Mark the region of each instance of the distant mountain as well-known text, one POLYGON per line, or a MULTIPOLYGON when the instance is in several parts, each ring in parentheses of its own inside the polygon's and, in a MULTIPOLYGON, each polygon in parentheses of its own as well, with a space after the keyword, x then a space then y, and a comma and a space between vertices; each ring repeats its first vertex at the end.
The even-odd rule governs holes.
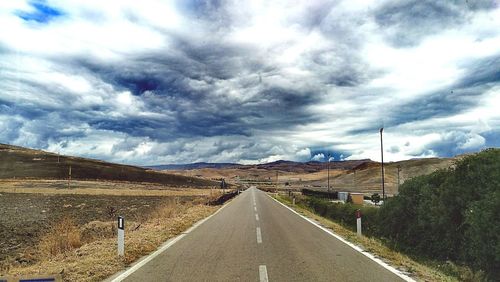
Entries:
MULTIPOLYGON (((279 161, 251 166, 259 169, 276 170, 291 172, 305 172, 309 173, 316 172, 326 169, 328 167, 328 163, 326 162, 310 161, 306 162, 298 162, 279 160, 279 161)), ((364 165, 369 165, 376 162, 369 159, 364 159, 360 160, 336 161, 331 161, 329 165, 331 169, 337 169, 350 170, 356 167, 364 165)))
POLYGON ((240 164, 230 163, 213 163, 197 162, 199 163, 183 164, 171 164, 163 165, 149 166, 145 166, 145 168, 148 168, 156 170, 192 170, 194 169, 213 168, 217 169, 239 167, 241 166, 240 164))
MULTIPOLYGON (((256 169, 275 170, 291 172, 315 172, 323 170, 327 168, 327 163, 314 161, 304 162, 298 162, 282 160, 263 164, 251 165, 244 165, 232 163, 207 163, 203 162, 188 164, 174 164, 151 166, 145 167, 156 170, 189 170, 204 169, 208 168, 213 169, 226 169, 230 168, 245 169, 256 169)), ((342 161, 334 161, 330 162, 330 169, 344 169, 349 170, 359 166, 369 166, 376 163, 368 159, 362 159, 364 160, 342 161)))

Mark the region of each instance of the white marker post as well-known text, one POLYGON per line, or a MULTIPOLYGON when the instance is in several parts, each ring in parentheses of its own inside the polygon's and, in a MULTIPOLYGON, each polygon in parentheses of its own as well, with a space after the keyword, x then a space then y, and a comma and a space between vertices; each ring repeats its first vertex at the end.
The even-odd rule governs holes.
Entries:
POLYGON ((293 196, 293 205, 295 205, 295 196, 293 196))
POLYGON ((362 235, 362 231, 361 218, 361 212, 359 209, 356 212, 357 224, 357 235, 360 236, 362 235))
POLYGON ((118 219, 118 255, 120 256, 124 256, 124 218, 123 216, 119 216, 118 219))

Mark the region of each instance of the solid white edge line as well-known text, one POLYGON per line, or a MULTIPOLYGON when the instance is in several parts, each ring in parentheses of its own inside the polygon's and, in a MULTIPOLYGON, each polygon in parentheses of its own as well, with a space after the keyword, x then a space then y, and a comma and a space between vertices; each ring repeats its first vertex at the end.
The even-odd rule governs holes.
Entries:
POLYGON ((260 227, 257 227, 256 229, 257 243, 260 243, 258 244, 262 243, 262 238, 261 231, 260 227))
POLYGON ((192 226, 188 229, 177 236, 168 240, 157 250, 151 254, 141 259, 129 268, 115 278, 108 281, 113 282, 118 282, 122 281, 136 271, 166 250, 184 237, 205 222, 225 208, 228 205, 234 201, 232 201, 227 203, 215 212, 209 216, 197 222, 192 226))
POLYGON ((365 251, 358 246, 346 240, 345 239, 329 230, 310 219, 300 214, 291 208, 270 196, 266 192, 266 195, 275 201, 291 211, 306 220, 310 223, 324 231, 337 239, 351 247, 355 250, 359 252, 372 260, 391 272, 406 281, 411 282, 415 282, 415 280, 396 269, 380 259, 369 253, 365 251))
POLYGON ((260 265, 259 268, 259 274, 260 282, 268 282, 269 280, 268 281, 267 267, 264 265, 260 265))

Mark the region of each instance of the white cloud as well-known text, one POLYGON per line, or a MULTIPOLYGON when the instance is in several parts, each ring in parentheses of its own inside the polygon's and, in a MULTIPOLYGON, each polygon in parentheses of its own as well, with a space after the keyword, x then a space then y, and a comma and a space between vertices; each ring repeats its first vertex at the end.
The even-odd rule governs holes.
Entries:
POLYGON ((325 154, 319 153, 311 157, 311 147, 341 152, 340 159, 370 158, 380 160, 378 127, 385 126, 384 144, 388 161, 416 157, 445 155, 484 148, 493 137, 486 137, 500 127, 500 91, 498 77, 484 72, 494 68, 500 55, 500 8, 467 13, 467 21, 427 34, 422 26, 422 36, 411 45, 399 46, 386 38, 398 27, 385 27, 377 22, 376 15, 388 1, 253 1, 249 2, 229 1, 213 6, 192 7, 185 1, 73 1, 53 0, 46 3, 64 12, 64 16, 42 24, 22 20, 15 12, 35 9, 26 1, 3 1, 0 5, 0 25, 6 27, 0 34, 0 106, 5 105, 0 120, 2 125, 17 128, 2 131, 10 138, 3 141, 28 146, 40 146, 65 153, 97 157, 121 162, 144 163, 211 161, 269 162, 282 159, 297 160, 325 160, 325 154), (140 84, 149 79, 156 84, 150 86, 140 84), (450 95, 451 88, 459 88, 456 95, 450 95), (136 94, 133 88, 138 85, 142 92, 136 94))
POLYGON ((300 158, 310 158, 311 156, 311 150, 309 148, 305 148, 301 150, 296 153, 296 156, 300 158))
POLYGON ((482 148, 485 144, 485 138, 477 134, 470 134, 467 138, 463 144, 459 144, 459 148, 461 149, 468 150, 477 150, 482 148))
POLYGON ((323 161, 325 159, 325 155, 322 153, 314 155, 311 159, 313 161, 323 161))

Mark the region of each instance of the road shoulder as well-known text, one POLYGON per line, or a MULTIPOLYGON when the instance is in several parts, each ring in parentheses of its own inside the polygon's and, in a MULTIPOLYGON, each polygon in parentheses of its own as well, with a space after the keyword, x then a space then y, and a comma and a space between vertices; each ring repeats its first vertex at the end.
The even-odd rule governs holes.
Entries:
POLYGON ((315 214, 304 207, 294 205, 285 197, 268 193, 274 200, 288 208, 311 223, 322 229, 326 232, 331 234, 362 253, 378 263, 384 264, 397 271, 401 278, 407 277, 408 282, 413 279, 419 281, 456 281, 458 280, 445 274, 430 267, 417 262, 409 257, 393 250, 384 245, 381 241, 373 238, 363 237, 358 237, 355 232, 350 231, 339 224, 315 214))

